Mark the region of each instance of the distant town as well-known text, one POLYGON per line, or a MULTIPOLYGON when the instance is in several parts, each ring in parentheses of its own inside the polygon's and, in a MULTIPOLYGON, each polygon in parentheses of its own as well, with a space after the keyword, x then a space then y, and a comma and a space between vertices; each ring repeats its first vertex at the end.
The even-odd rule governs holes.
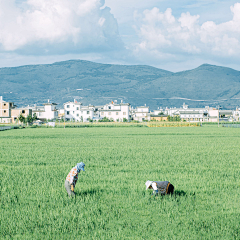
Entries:
POLYGON ((36 105, 19 108, 12 102, 3 100, 2 96, 0 96, 0 123, 18 123, 23 122, 24 119, 29 119, 29 122, 48 122, 61 121, 84 122, 103 121, 124 122, 137 121, 135 122, 152 121, 164 121, 209 122, 217 122, 221 121, 230 122, 239 122, 240 108, 238 107, 232 110, 225 110, 218 107, 212 107, 206 106, 203 108, 191 108, 184 103, 180 108, 175 107, 162 109, 161 107, 151 112, 149 106, 141 106, 133 108, 130 103, 118 102, 115 100, 107 104, 98 106, 91 105, 83 106, 82 103, 75 100, 67 102, 63 104, 63 109, 58 109, 56 103, 51 102, 43 103, 41 107, 36 105))

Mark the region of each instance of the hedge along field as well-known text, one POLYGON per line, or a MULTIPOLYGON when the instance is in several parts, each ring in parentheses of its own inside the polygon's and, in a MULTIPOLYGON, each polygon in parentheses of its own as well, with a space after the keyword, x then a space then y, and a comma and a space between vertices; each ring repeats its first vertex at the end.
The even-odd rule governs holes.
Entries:
POLYGON ((1 239, 181 239, 240 239, 240 214, 239 201, 240 197, 239 162, 240 129, 224 128, 213 126, 206 127, 144 128, 44 128, 11 130, 0 132, 1 206, 1 239), (85 171, 80 173, 75 191, 77 195, 75 199, 70 199, 65 191, 64 182, 67 175, 73 166, 81 160, 86 164, 85 171), (151 198, 151 190, 145 191, 145 183, 148 180, 170 181, 175 187, 175 195, 151 198))

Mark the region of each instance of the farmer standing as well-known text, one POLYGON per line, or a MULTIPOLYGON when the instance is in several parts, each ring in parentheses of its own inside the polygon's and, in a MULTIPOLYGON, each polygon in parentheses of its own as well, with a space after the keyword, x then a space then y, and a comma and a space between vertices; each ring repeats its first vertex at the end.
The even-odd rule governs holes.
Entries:
POLYGON ((146 191, 148 189, 152 189, 154 190, 152 194, 153 195, 157 196, 160 192, 161 195, 170 194, 172 194, 174 191, 174 186, 168 181, 149 181, 149 180, 145 183, 146 187, 146 191))
POLYGON ((75 195, 74 189, 78 179, 78 175, 82 169, 82 171, 86 171, 84 170, 85 164, 82 162, 78 163, 77 164, 77 165, 71 169, 71 170, 67 176, 65 182, 65 187, 67 192, 70 197, 74 197, 75 195))

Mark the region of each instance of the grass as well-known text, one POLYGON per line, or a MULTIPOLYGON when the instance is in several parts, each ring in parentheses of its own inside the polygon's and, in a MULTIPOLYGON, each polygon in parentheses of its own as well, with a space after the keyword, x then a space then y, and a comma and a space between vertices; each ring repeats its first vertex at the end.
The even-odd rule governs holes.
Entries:
POLYGON ((214 126, 207 127, 141 128, 35 128, 18 129, 0 132, 1 211, 0 213, 1 223, 0 239, 181 239, 239 239, 240 235, 239 185, 239 154, 240 130, 231 128, 218 128, 214 126), (82 160, 86 165, 86 172, 81 172, 75 189, 77 195, 75 199, 68 198, 64 185, 65 178, 73 166, 82 160), (151 198, 151 190, 145 191, 145 183, 148 180, 170 181, 175 187, 175 195, 151 198))

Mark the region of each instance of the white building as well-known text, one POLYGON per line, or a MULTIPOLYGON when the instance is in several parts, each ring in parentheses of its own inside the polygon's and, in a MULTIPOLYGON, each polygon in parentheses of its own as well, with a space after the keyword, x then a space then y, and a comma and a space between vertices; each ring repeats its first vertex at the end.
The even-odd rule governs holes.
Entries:
POLYGON ((184 103, 182 107, 180 108, 176 108, 176 107, 168 109, 168 108, 165 109, 165 113, 171 117, 178 116, 180 116, 181 121, 194 122, 217 122, 218 118, 217 119, 218 113, 219 112, 215 110, 217 109, 211 108, 210 109, 207 105, 205 108, 190 108, 184 103))
POLYGON ((150 113, 153 115, 166 114, 165 110, 162 108, 158 108, 157 110, 152 110, 154 111, 150 113))
POLYGON ((64 108, 65 118, 67 120, 73 121, 86 122, 90 120, 97 121, 104 118, 105 117, 111 120, 116 121, 123 122, 125 118, 126 120, 124 121, 129 121, 130 117, 129 116, 129 112, 130 104, 126 103, 122 103, 118 104, 117 101, 112 102, 103 106, 95 106, 91 105, 87 106, 83 106, 82 103, 78 102, 75 99, 74 102, 68 102, 64 104, 64 108))
POLYGON ((132 109, 132 114, 133 120, 135 120, 141 122, 145 120, 150 121, 150 114, 149 107, 146 106, 146 103, 145 106, 141 106, 136 108, 137 109, 132 109))
POLYGON ((213 107, 209 108, 208 106, 208 122, 218 122, 219 120, 219 110, 215 108, 211 108, 213 107))
POLYGON ((101 108, 98 108, 98 111, 101 119, 105 117, 116 122, 130 121, 130 104, 121 102, 119 105, 115 99, 115 101, 105 105, 101 108))
POLYGON ((239 120, 240 122, 240 108, 237 107, 236 110, 233 111, 233 120, 238 122, 239 120))
POLYGON ((93 119, 94 115, 95 107, 92 105, 87 106, 83 106, 82 103, 78 102, 75 99, 74 102, 70 102, 64 103, 64 115, 66 120, 82 122, 86 122, 90 120, 88 119, 93 119))
POLYGON ((181 120, 181 121, 194 122, 208 122, 208 111, 207 107, 203 108, 189 108, 187 107, 189 106, 184 103, 182 108, 178 109, 174 114, 175 115, 179 115, 181 120))
POLYGON ((49 103, 44 103, 43 106, 40 106, 28 107, 32 109, 32 113, 33 115, 36 114, 37 118, 43 120, 54 120, 58 118, 58 110, 56 108, 57 104, 55 103, 50 103, 49 99, 48 102, 49 103))

